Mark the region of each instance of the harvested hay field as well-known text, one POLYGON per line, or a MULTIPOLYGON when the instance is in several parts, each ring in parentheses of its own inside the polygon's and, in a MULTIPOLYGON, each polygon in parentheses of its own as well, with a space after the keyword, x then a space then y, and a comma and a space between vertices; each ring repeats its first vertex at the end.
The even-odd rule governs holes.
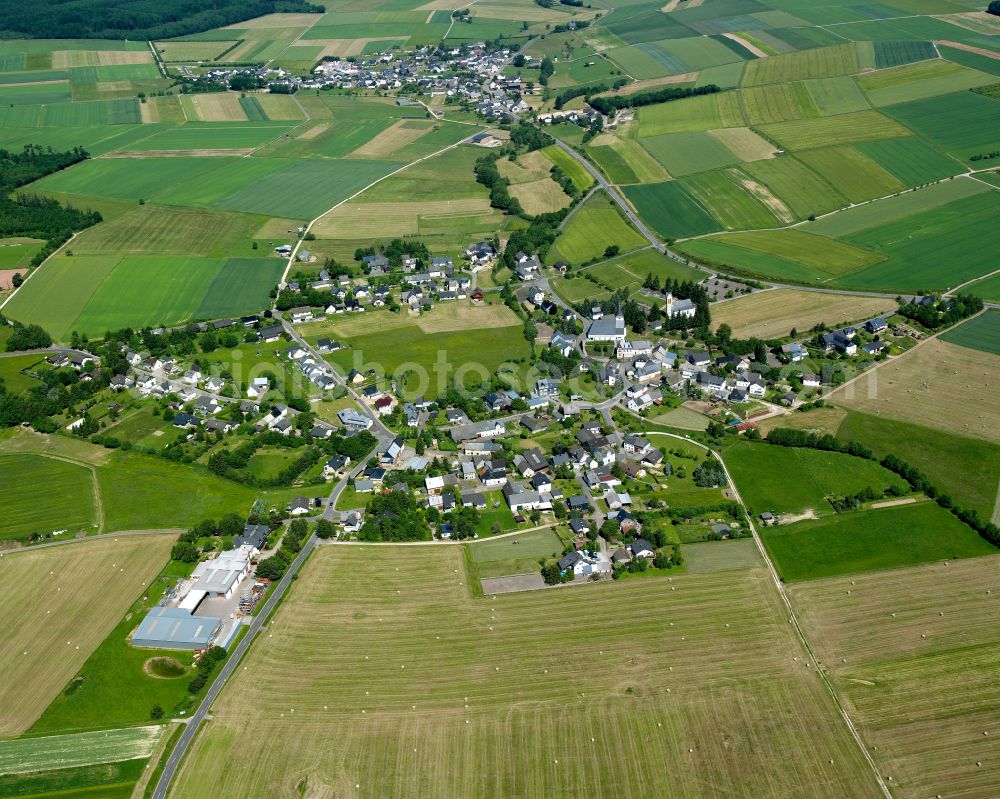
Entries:
POLYGON ((774 799, 797 795, 807 783, 810 797, 877 797, 875 782, 815 672, 808 667, 764 569, 649 579, 473 599, 460 548, 325 546, 312 556, 291 594, 220 698, 176 781, 172 796, 188 799, 245 797, 249 786, 263 795, 316 797, 519 796, 574 797, 589 794, 630 798, 716 794, 774 799))
POLYGON ((198 119, 207 122, 247 121, 247 116, 240 102, 239 96, 234 93, 203 93, 187 95, 182 98, 182 103, 190 103, 189 109, 193 108, 198 119))
POLYGON ((721 143, 742 161, 754 161, 773 158, 776 153, 776 147, 747 127, 734 127, 707 131, 709 135, 721 143))
POLYGON ((131 159, 165 158, 178 157, 186 158, 197 157, 240 157, 251 154, 254 148, 237 148, 235 149, 205 149, 183 150, 149 150, 133 152, 129 151, 103 154, 97 158, 104 159, 118 159, 122 158, 131 159))
POLYGON ((95 66, 119 66, 124 65, 147 64, 153 62, 152 53, 148 50, 138 50, 134 51, 124 50, 103 51, 93 50, 57 50, 52 53, 52 68, 56 70, 78 67, 95 66))
POLYGON ((924 342, 905 355, 889 361, 858 380, 831 394, 830 399, 839 405, 878 416, 910 422, 1000 444, 1000 396, 997 392, 997 376, 1000 372, 1000 356, 933 339, 924 342))
POLYGON ((478 199, 438 200, 417 202, 349 203, 340 206, 314 224, 312 231, 318 238, 338 239, 378 238, 387 236, 414 235, 419 233, 421 219, 442 219, 484 216, 492 214, 488 198, 478 199))
POLYGON ((794 585, 788 591, 820 664, 827 669, 881 772, 892 777, 892 794, 900 799, 940 796, 981 797, 1000 795, 1000 737, 995 726, 1000 713, 1000 689, 995 678, 995 665, 1000 654, 1000 633, 996 624, 1000 594, 1000 557, 990 556, 794 585))
POLYGON ((401 148, 416 141, 431 130, 431 126, 424 122, 403 119, 396 122, 350 153, 348 157, 357 158, 391 159, 395 152, 401 148))
POLYGON ((313 25, 322 18, 323 14, 313 13, 280 12, 263 15, 249 20, 237 22, 222 28, 222 30, 232 29, 237 30, 258 30, 270 32, 274 29, 287 28, 296 28, 313 25))
POLYGON ((344 39, 325 39, 321 40, 309 39, 303 39, 296 42, 296 47, 311 48, 319 48, 320 52, 314 54, 312 58, 321 58, 325 56, 346 57, 362 55, 368 44, 382 42, 398 42, 401 37, 397 36, 344 39))
POLYGON ((5 677, 0 683, 0 737, 16 736, 28 729, 120 620, 120 616, 166 563, 174 537, 166 535, 84 541, 40 550, 7 553, 0 557, 0 579, 7 588, 4 646, 0 650, 0 671, 5 677))
POLYGON ((322 135, 330 128, 332 123, 326 122, 321 122, 307 129, 297 136, 295 138, 302 140, 312 140, 322 135))
POLYGON ((518 184, 510 187, 510 194, 518 199, 522 207, 528 214, 535 215, 557 211, 565 207, 569 204, 570 199, 556 182, 548 177, 534 181, 518 184))
POLYGON ((761 337, 766 339, 786 337, 792 328, 804 333, 820 322, 824 322, 831 328, 843 326, 851 322, 861 321, 894 310, 896 304, 890 299, 810 292, 791 289, 779 289, 761 292, 715 304, 712 308, 712 318, 718 324, 728 324, 737 338, 761 337))
MULTIPOLYGON (((629 95, 648 91, 665 86, 680 84, 694 83, 699 77, 700 72, 688 72, 644 80, 633 81, 615 92, 608 91, 595 95, 600 97, 629 95)), ((686 7, 691 8, 690 1, 686 7)), ((613 52, 610 57, 614 60, 613 52)))

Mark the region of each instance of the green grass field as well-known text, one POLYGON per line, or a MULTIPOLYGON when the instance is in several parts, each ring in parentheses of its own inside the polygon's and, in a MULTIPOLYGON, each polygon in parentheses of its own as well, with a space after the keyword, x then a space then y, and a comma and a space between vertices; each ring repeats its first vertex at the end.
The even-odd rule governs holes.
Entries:
POLYGON ((670 174, 676 177, 736 164, 741 160, 719 141, 705 132, 695 131, 643 138, 640 143, 670 174))
POLYGON ((951 434, 946 431, 863 413, 852 411, 830 432, 845 440, 859 442, 872 449, 880 458, 893 453, 928 475, 932 482, 952 497, 960 506, 973 508, 985 517, 991 516, 995 507, 1000 483, 1000 446, 984 439, 951 434))
POLYGON ((907 135, 910 131, 892 119, 876 111, 867 110, 816 119, 805 119, 762 125, 761 129, 768 137, 787 149, 795 151, 827 146, 893 138, 907 135))
POLYGON ((988 97, 973 92, 965 91, 898 104, 885 111, 906 126, 959 159, 967 162, 970 156, 986 153, 1000 148, 1000 103, 988 97))
POLYGON ((141 254, 166 254, 216 256, 253 256, 252 238, 263 222, 263 218, 240 214, 162 206, 147 203, 83 232, 73 241, 72 252, 80 255, 141 254))
POLYGON ((958 163, 931 146, 921 138, 914 136, 861 143, 854 147, 873 160, 907 186, 915 186, 945 178, 960 172, 961 168, 958 163))
POLYGON ((624 193, 641 217, 661 236, 673 238, 684 236, 698 235, 720 231, 722 227, 701 204, 685 191, 676 180, 659 183, 625 187, 624 193))
POLYGON ((966 287, 965 291, 972 294, 979 296, 986 300, 994 302, 1000 302, 1000 274, 981 280, 966 287))
POLYGON ((586 191, 593 183, 593 178, 578 161, 555 145, 550 145, 541 151, 553 164, 558 165, 570 179, 579 191, 586 191))
POLYGON ((721 128, 741 126, 745 124, 739 103, 739 96, 734 92, 724 92, 642 107, 638 112, 639 136, 643 138, 683 132, 704 131, 721 128))
POLYGON ((138 328, 148 325, 174 324, 200 318, 215 318, 262 310, 268 303, 268 294, 280 276, 285 263, 275 258, 213 258, 170 255, 74 256, 55 257, 29 281, 7 306, 8 315, 20 321, 39 323, 58 339, 75 329, 93 336, 126 326, 138 328))
POLYGON ((741 93, 749 124, 772 123, 799 119, 820 117, 820 113, 805 83, 786 83, 744 88, 741 93))
POLYGON ((878 492, 890 486, 905 488, 903 481, 876 463, 840 453, 800 448, 791 448, 745 442, 741 442, 725 450, 724 460, 751 513, 757 515, 766 511, 779 514, 801 514, 811 511, 818 516, 828 515, 834 512, 825 497, 851 495, 869 486, 878 492))
POLYGON ((869 105, 864 95, 853 78, 846 77, 815 79, 804 82, 819 114, 823 116, 860 111, 865 110, 869 105))
POLYGON ((63 537, 72 538, 80 529, 92 534, 99 521, 94 501, 94 479, 91 472, 84 466, 31 454, 6 454, 0 446, 0 477, 5 485, 18 488, 10 493, 5 504, 6 512, 0 522, 0 540, 25 540, 33 533, 46 534, 64 530, 63 537))
MULTIPOLYGON (((92 159, 76 165, 72 168, 55 173, 33 184, 33 188, 42 191, 60 192, 84 197, 91 196, 132 200, 149 199, 175 185, 190 185, 203 175, 222 166, 225 159, 176 157, 178 158, 136 158, 92 159)), ((241 168, 245 168, 247 161, 241 161, 241 168)))
POLYGON ((856 46, 852 42, 814 49, 750 61, 747 66, 743 81, 744 86, 752 86, 764 84, 780 84, 795 80, 833 77, 854 74, 860 70, 856 46))
POLYGON ((1000 311, 993 309, 965 322, 942 335, 941 340, 989 353, 1000 355, 1000 311))
POLYGON ((950 62, 938 60, 925 60, 920 62, 867 74, 859 77, 859 84, 875 107, 889 106, 955 92, 995 82, 995 76, 969 69, 950 62))
POLYGON ((217 207, 239 211, 287 217, 312 219, 403 164, 390 161, 352 160, 299 162, 266 176, 223 198, 216 203, 217 207))
POLYGON ((373 367, 379 375, 394 376, 408 395, 436 398, 457 380, 470 387, 487 381, 501 364, 525 356, 528 351, 521 324, 507 309, 495 306, 479 308, 454 303, 438 306, 431 314, 414 319, 384 311, 368 312, 362 317, 342 318, 303 329, 303 334, 313 340, 320 336, 331 335, 349 346, 328 356, 327 360, 345 373, 353 368, 363 371, 373 367))
MULTIPOLYGON (((26 355, 11 355, 0 359, 0 378, 7 390, 23 392, 32 387, 39 384, 39 380, 28 372, 43 358, 37 354, 28 354, 26 355)), ((1 329, 3 336, 2 340, 4 344, 10 336, 11 328, 5 326, 1 329)))
POLYGON ((783 580, 789 582, 907 566, 944 559, 973 557, 995 553, 996 549, 949 513, 931 501, 917 504, 840 514, 829 518, 761 529, 761 536, 783 580))
POLYGON ((728 229, 763 228, 777 225, 779 221, 764 205, 759 202, 734 181, 744 178, 737 170, 725 170, 714 172, 706 172, 682 178, 678 183, 701 205, 706 208, 728 229))
POLYGON ((798 229, 769 231, 753 231, 685 242, 681 247, 689 252, 718 260, 720 256, 736 263, 744 262, 747 269, 786 278, 809 281, 826 280, 852 274, 879 262, 879 256, 871 252, 836 241, 822 238, 798 229), (750 256, 733 250, 750 250, 756 255, 750 256), (776 260, 769 267, 767 259, 772 257, 776 260))
POLYGON ((548 252, 546 259, 550 264, 560 259, 575 265, 602 257, 608 246, 617 245, 623 253, 646 243, 644 238, 630 226, 603 192, 593 196, 573 215, 548 252))
POLYGON ((741 165, 740 169, 770 189, 800 220, 809 216, 829 212, 848 203, 831 185, 793 156, 786 155, 779 158, 761 160, 741 165))
POLYGON ((485 578, 535 572, 539 569, 539 560, 561 555, 563 550, 563 544, 557 535, 551 530, 539 530, 492 540, 487 538, 467 545, 471 563, 478 578, 485 578))
POLYGON ((852 146, 840 146, 807 151, 800 154, 799 158, 810 168, 835 188, 837 192, 853 203, 879 197, 883 197, 905 188, 904 184, 870 158, 852 146))
POLYGON ((89 799, 97 794, 103 799, 129 799, 136 783, 145 770, 147 759, 142 758, 123 762, 103 763, 80 767, 45 769, 27 774, 8 775, 0 776, 0 794, 9 797, 29 797, 36 799, 89 799))

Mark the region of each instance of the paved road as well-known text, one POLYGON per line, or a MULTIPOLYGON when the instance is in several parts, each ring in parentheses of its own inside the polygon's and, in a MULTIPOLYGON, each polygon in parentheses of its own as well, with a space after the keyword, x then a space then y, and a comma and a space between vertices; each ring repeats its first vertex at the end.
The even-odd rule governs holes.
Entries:
POLYGON ((618 204, 622 211, 638 231, 649 241, 652 246, 669 257, 683 264, 713 275, 715 270, 711 270, 672 251, 654 234, 645 225, 613 184, 607 181, 604 177, 594 166, 575 150, 564 142, 554 138, 556 145, 584 167, 587 171, 607 193, 612 200, 618 204))
POLYGON ((228 679, 237 669, 241 660, 264 625, 265 621, 289 588, 295 576, 316 545, 316 538, 314 534, 309 539, 249 626, 246 634, 230 652, 215 680, 211 684, 198 708, 189 719, 173 749, 167 757, 163 770, 152 795, 153 799, 165 799, 180 762, 185 755, 210 709, 228 679))
MULTIPOLYGON (((326 375, 330 377, 339 385, 343 387, 360 408, 361 412, 373 421, 373 425, 369 432, 376 436, 385 445, 395 438, 395 434, 382 423, 377 413, 370 409, 353 387, 347 384, 345 378, 325 361, 320 353, 311 346, 301 335, 291 323, 281 317, 280 321, 287 333, 304 349, 315 359, 326 375)), ((276 320, 279 315, 275 314, 276 320)))

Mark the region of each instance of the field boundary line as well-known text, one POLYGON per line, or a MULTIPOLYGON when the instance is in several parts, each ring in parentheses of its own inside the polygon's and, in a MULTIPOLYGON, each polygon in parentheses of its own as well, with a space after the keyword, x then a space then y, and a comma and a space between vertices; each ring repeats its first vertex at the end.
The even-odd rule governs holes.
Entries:
POLYGON ((18 451, 3 454, 22 455, 33 455, 39 457, 47 458, 83 467, 90 472, 92 493, 98 532, 102 534, 105 523, 105 516, 103 502, 96 465, 85 461, 79 460, 60 454, 36 452, 19 452, 18 451))
POLYGON ((967 286, 980 281, 985 280, 993 276, 1000 274, 1000 269, 998 269, 983 275, 972 279, 960 284, 944 293, 944 297, 952 294, 967 286))
POLYGON ((76 238, 80 231, 71 233, 70 238, 48 256, 37 266, 29 272, 20 285, 11 292, 0 304, 1 311, 9 302, 45 264, 47 264, 51 258, 59 253, 76 238))
POLYGON ((154 57, 154 60, 163 78, 169 78, 166 68, 159 55, 152 40, 148 40, 147 43, 154 57))
POLYGON ((346 198, 338 202, 310 221, 299 237, 289 257, 284 271, 279 282, 279 292, 287 286, 287 278, 292 266, 295 262, 299 251, 306 236, 317 222, 341 206, 349 202, 375 185, 419 163, 442 154, 463 144, 467 137, 437 151, 410 162, 378 178, 346 198))
POLYGON ((320 14, 316 20, 312 23, 298 36, 287 44, 285 46, 282 50, 277 53, 265 63, 270 64, 285 53, 288 49, 290 47, 296 44, 326 16, 325 10, 324 13, 320 14))
POLYGON ((785 225, 724 231, 719 231, 678 238, 675 242, 680 243, 725 235, 758 232, 768 232, 795 229, 813 222, 823 219, 857 208, 887 200, 959 178, 967 178, 975 180, 993 189, 999 188, 976 178, 972 171, 966 171, 928 183, 918 187, 910 187, 885 195, 849 204, 822 214, 816 215, 814 219, 805 219, 785 225))
POLYGON ((789 615, 789 622, 792 626, 799 641, 814 665, 817 674, 829 693, 863 757, 869 766, 878 785, 886 799, 894 799, 876 764, 824 669, 820 665, 800 625, 796 614, 775 567, 763 544, 762 540, 739 490, 720 454, 712 448, 686 437, 671 433, 658 431, 646 431, 642 435, 660 435, 691 443, 709 452, 722 468, 736 500, 744 510, 754 540, 780 597, 789 615))
POLYGON ((870 377, 873 373, 886 364, 897 362, 929 342, 937 340, 944 334, 960 326, 964 323, 977 318, 988 311, 990 307, 986 307, 978 313, 961 320, 954 324, 922 339, 909 349, 897 356, 881 361, 874 362, 870 368, 831 390, 822 397, 826 400, 864 378, 870 377))
POLYGON ((166 529, 134 530, 110 532, 105 532, 93 535, 48 542, 39 544, 0 550, 0 558, 22 553, 31 552, 42 549, 94 541, 100 541, 122 537, 172 535, 178 535, 187 531, 182 528, 168 528, 166 529))
POLYGON ((344 541, 333 539, 318 541, 316 545, 322 547, 329 546, 368 546, 385 547, 402 546, 407 547, 420 546, 444 547, 470 544, 501 539, 527 533, 550 529, 556 526, 555 524, 546 524, 519 530, 514 530, 482 538, 463 540, 430 540, 391 542, 367 541, 344 541))

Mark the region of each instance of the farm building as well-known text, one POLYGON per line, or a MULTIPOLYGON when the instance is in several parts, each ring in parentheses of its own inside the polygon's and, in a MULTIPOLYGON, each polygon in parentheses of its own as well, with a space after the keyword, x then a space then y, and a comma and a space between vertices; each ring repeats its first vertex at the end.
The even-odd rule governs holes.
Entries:
POLYGON ((227 598, 231 597, 239 584, 250 572, 250 559, 253 553, 253 546, 244 544, 237 549, 223 552, 214 559, 201 562, 195 568, 191 576, 196 580, 187 596, 181 604, 181 608, 189 608, 192 613, 202 599, 207 596, 227 598))
POLYGON ((136 630, 131 640, 132 646, 162 649, 171 649, 194 650, 207 648, 221 626, 221 619, 216 617, 198 617, 181 608, 157 607, 151 609, 136 630))

